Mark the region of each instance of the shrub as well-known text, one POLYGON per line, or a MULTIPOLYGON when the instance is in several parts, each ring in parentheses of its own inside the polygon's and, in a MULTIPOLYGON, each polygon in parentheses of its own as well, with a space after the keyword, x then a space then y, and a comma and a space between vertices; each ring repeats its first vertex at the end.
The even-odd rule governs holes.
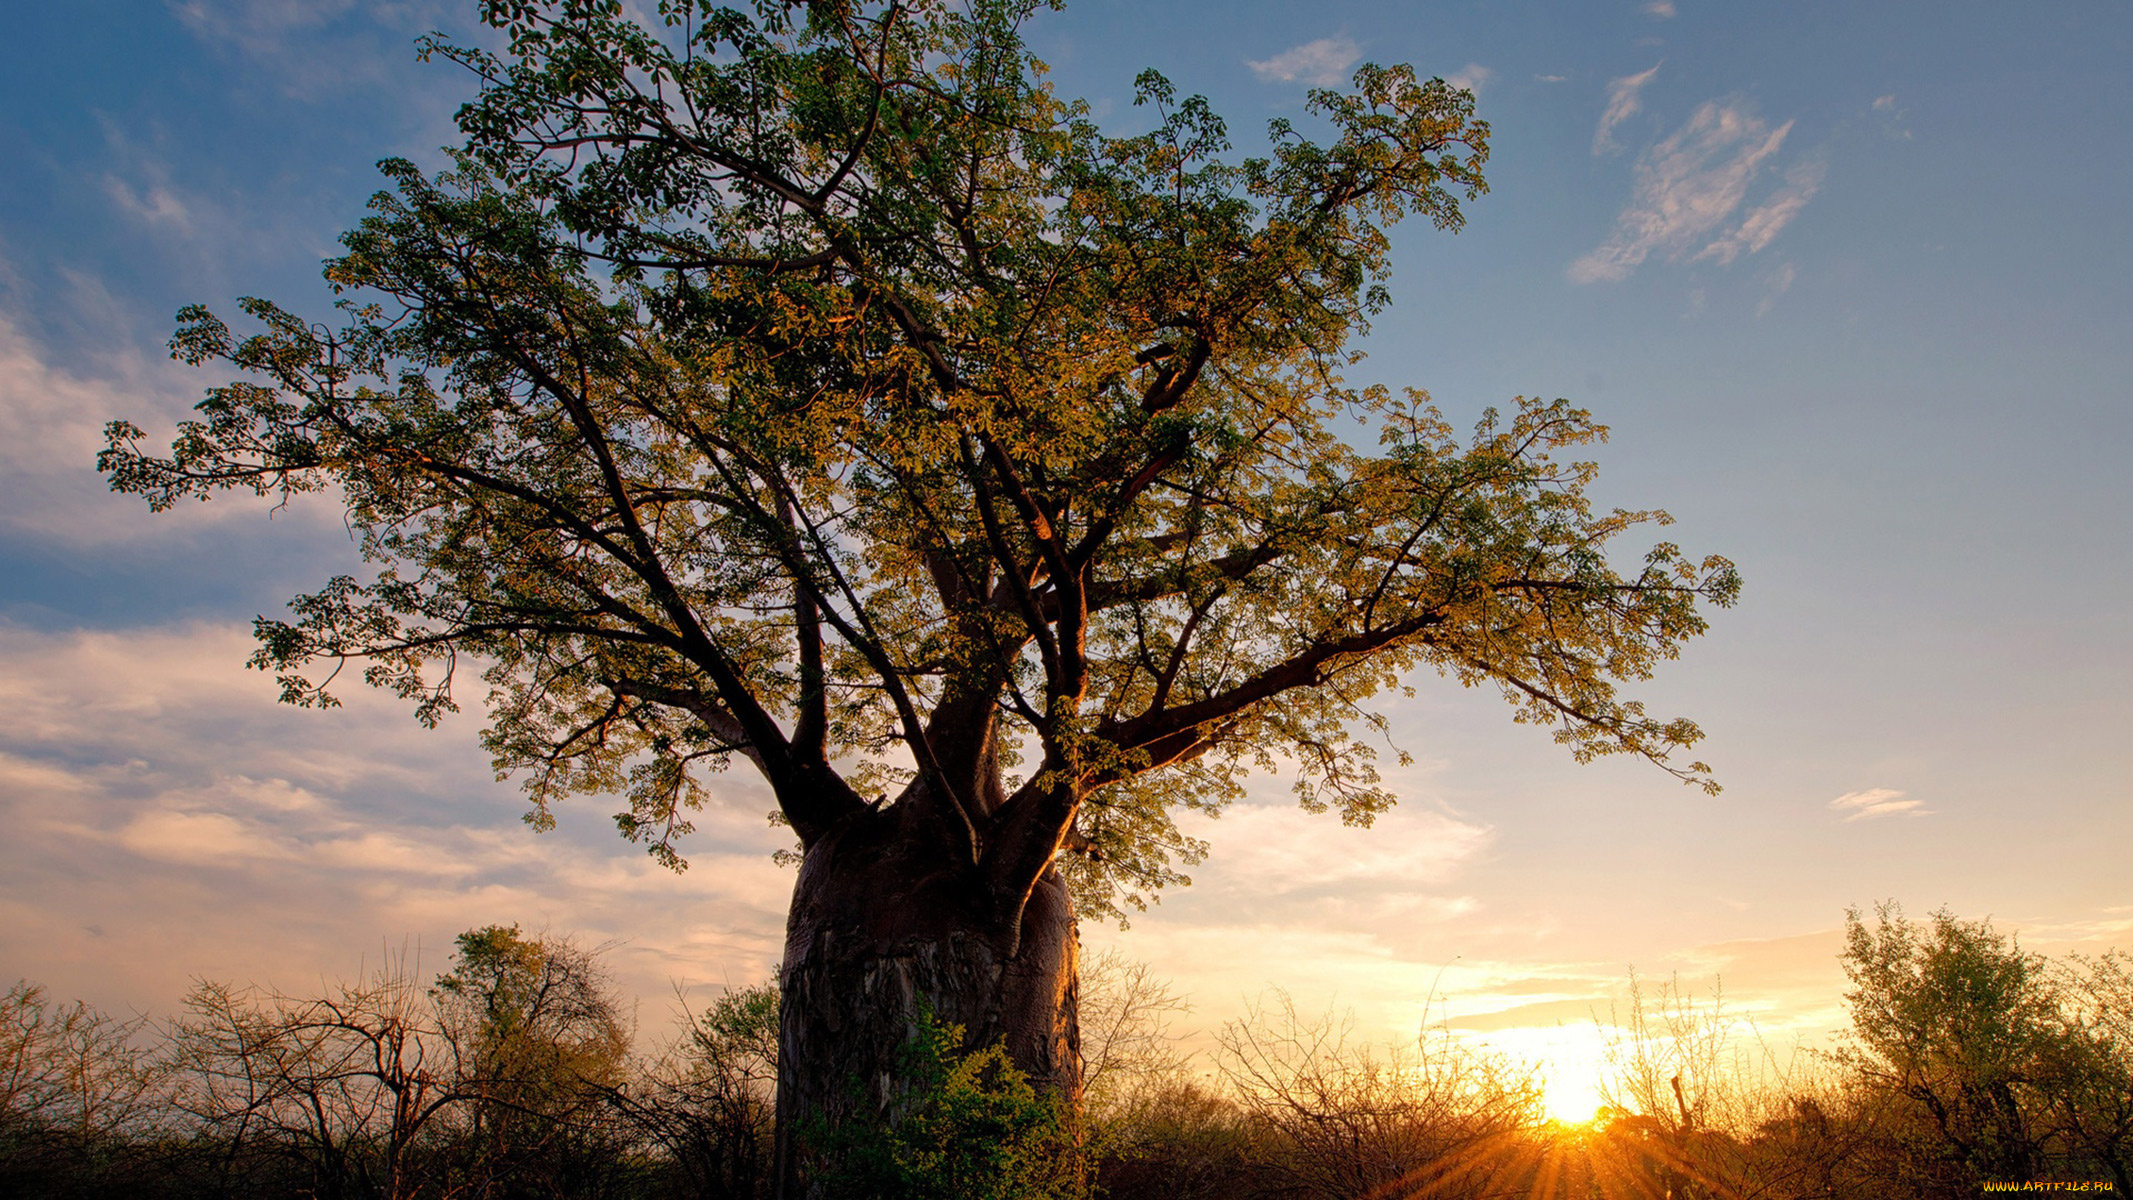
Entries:
POLYGON ((963 1050, 963 1027, 940 1023, 925 1009, 917 1029, 899 1059, 899 1081, 905 1090, 887 1128, 849 1126, 815 1131, 809 1140, 825 1161, 822 1180, 830 1197, 870 1200, 1070 1200, 1088 1195, 1072 1124, 1059 1100, 1039 1093, 998 1044, 973 1051, 963 1050))

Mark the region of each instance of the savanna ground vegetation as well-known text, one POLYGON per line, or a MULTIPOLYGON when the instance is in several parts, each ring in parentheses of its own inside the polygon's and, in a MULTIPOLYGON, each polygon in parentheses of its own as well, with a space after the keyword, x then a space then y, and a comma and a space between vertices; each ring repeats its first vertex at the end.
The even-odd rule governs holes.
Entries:
MULTIPOLYGON (((836 1196, 907 1200, 1395 1200, 1399 1198, 1941 1200, 2054 1183, 2133 1197, 2133 957, 2039 957, 1985 923, 1940 912, 1920 922, 1887 905, 1847 917, 1848 1028, 1819 1050, 1771 1048, 1711 997, 1632 983, 1626 1007, 1593 1013, 1607 1040, 1602 1109, 1588 1124, 1552 1122, 1540 1102, 1548 1064, 1519 1062, 1439 1025, 1404 1043, 1369 1044, 1340 1016, 1305 1013, 1278 990, 1207 1038, 1186 1037, 1186 1003, 1143 964, 1099 954, 1085 970, 1088 1085, 1079 1109, 1037 1086, 1004 1052, 929 1014, 888 1055, 907 1103, 889 1126, 861 1122, 807 1131, 824 1156, 814 1182, 836 1196)), ((20 982, 0 997, 0 1194, 25 1197, 666 1198, 761 1200, 773 1196, 779 1003, 774 984, 730 989, 704 1005, 683 1004, 666 1034, 645 1040, 594 953, 563 939, 490 926, 462 935, 449 971, 425 981, 404 955, 313 996, 201 981, 170 1019, 117 1019, 20 982)))

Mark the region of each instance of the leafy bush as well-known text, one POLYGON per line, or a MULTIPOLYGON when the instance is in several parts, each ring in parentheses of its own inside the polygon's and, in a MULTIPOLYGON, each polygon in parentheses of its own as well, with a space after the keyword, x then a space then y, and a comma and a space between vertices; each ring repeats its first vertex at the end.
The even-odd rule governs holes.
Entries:
POLYGON ((963 1027, 938 1022, 929 1010, 922 1010, 920 1024, 900 1056, 900 1081, 907 1089, 887 1129, 848 1127, 817 1131, 809 1139, 825 1161, 822 1179, 831 1197, 869 1200, 1067 1200, 1088 1196, 1072 1122, 1059 1099, 1039 1093, 998 1044, 965 1052, 963 1027))

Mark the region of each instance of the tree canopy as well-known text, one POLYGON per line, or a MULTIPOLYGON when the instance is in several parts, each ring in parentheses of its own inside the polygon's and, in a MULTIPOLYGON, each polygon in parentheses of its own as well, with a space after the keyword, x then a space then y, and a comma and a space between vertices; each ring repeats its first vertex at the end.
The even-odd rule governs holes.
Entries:
POLYGON ((1118 137, 1050 90, 1021 37, 1030 1, 758 3, 753 13, 667 0, 661 29, 640 28, 607 0, 487 0, 483 15, 509 39, 503 52, 425 43, 481 79, 448 171, 385 162, 390 183, 325 273, 342 300, 332 326, 247 299, 248 333, 197 307, 182 312, 175 354, 237 368, 162 453, 120 421, 100 462, 114 486, 161 507, 223 491, 338 491, 375 575, 337 578, 259 625, 258 665, 278 672, 286 701, 330 705, 334 673, 349 662, 433 721, 462 698, 461 662, 480 664, 496 767, 525 777, 538 823, 569 793, 626 794, 621 829, 673 865, 708 775, 742 758, 763 776, 805 848, 852 814, 903 806, 947 859, 973 867, 1010 903, 1065 850, 1083 911, 1115 914, 1172 881, 1200 850, 1172 821, 1177 806, 1220 807, 1249 767, 1292 762, 1302 803, 1362 824, 1391 802, 1357 733, 1376 696, 1418 668, 1493 688, 1579 758, 1628 752, 1709 787, 1708 767, 1676 760, 1700 733, 1622 696, 1738 593, 1734 568, 1663 542, 1619 566, 1612 542, 1664 513, 1594 509, 1591 462, 1563 460, 1606 430, 1569 402, 1521 399, 1460 438, 1423 393, 1350 384, 1354 340, 1385 305, 1390 226, 1412 215, 1454 232, 1484 183, 1489 131, 1466 92, 1403 67, 1362 66, 1348 91, 1312 91, 1307 122, 1273 121, 1266 156, 1238 158, 1210 105, 1148 72, 1136 84, 1152 128, 1118 137))

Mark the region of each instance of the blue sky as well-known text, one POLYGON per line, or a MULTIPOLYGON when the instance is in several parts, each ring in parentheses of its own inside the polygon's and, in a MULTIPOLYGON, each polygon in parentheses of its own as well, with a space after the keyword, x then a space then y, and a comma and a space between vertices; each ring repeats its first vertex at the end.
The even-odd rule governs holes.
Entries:
MULTIPOLYGON (((1695 715, 1726 792, 1713 800, 1631 762, 1579 768, 1490 697, 1429 678, 1390 711, 1416 766, 1397 774, 1403 808, 1367 833, 1292 811, 1280 780, 1208 830, 1214 859, 1130 932, 1087 931, 1171 976, 1213 1024, 1269 983, 1356 1008, 1372 1028, 1413 1029, 1430 986, 1475 1031, 1578 1020, 1638 971, 1724 989, 1767 1024, 1812 1033, 1834 1019, 1842 911, 1886 897, 1996 919, 2046 950, 2133 944, 2128 500, 2133 500, 2133 155, 2133 10, 2122 3, 1442 4, 1090 2, 1039 19, 1032 40, 1060 86, 1121 132, 1150 118, 1130 105, 1132 76, 1146 65, 1215 100, 1242 151, 1359 61, 1404 61, 1472 87, 1494 129, 1491 186, 1459 237, 1402 227, 1393 292, 1356 379, 1426 387, 1457 422, 1519 394, 1572 397, 1614 426, 1602 463, 1601 501, 1673 511, 1672 539, 1741 564, 1745 600, 1645 690, 1655 708, 1695 715)), ((0 56, 0 572, 0 969, 113 1007, 167 1009, 194 974, 303 983, 409 939, 436 950, 472 924, 516 920, 601 942, 656 1024, 671 979, 709 987, 768 974, 789 878, 769 861, 768 798, 736 775, 677 879, 616 840, 597 801, 540 837, 519 825, 516 789, 491 780, 469 715, 430 735, 382 699, 326 714, 277 709, 270 681, 243 669, 249 620, 353 561, 334 511, 218 505, 154 517, 104 493, 90 461, 112 416, 168 426, 210 382, 163 358, 174 310, 256 293, 324 313, 317 271, 395 153, 433 162, 469 81, 413 59, 417 33, 465 31, 471 4, 336 0, 107 1, 25 7, 0 56)))

